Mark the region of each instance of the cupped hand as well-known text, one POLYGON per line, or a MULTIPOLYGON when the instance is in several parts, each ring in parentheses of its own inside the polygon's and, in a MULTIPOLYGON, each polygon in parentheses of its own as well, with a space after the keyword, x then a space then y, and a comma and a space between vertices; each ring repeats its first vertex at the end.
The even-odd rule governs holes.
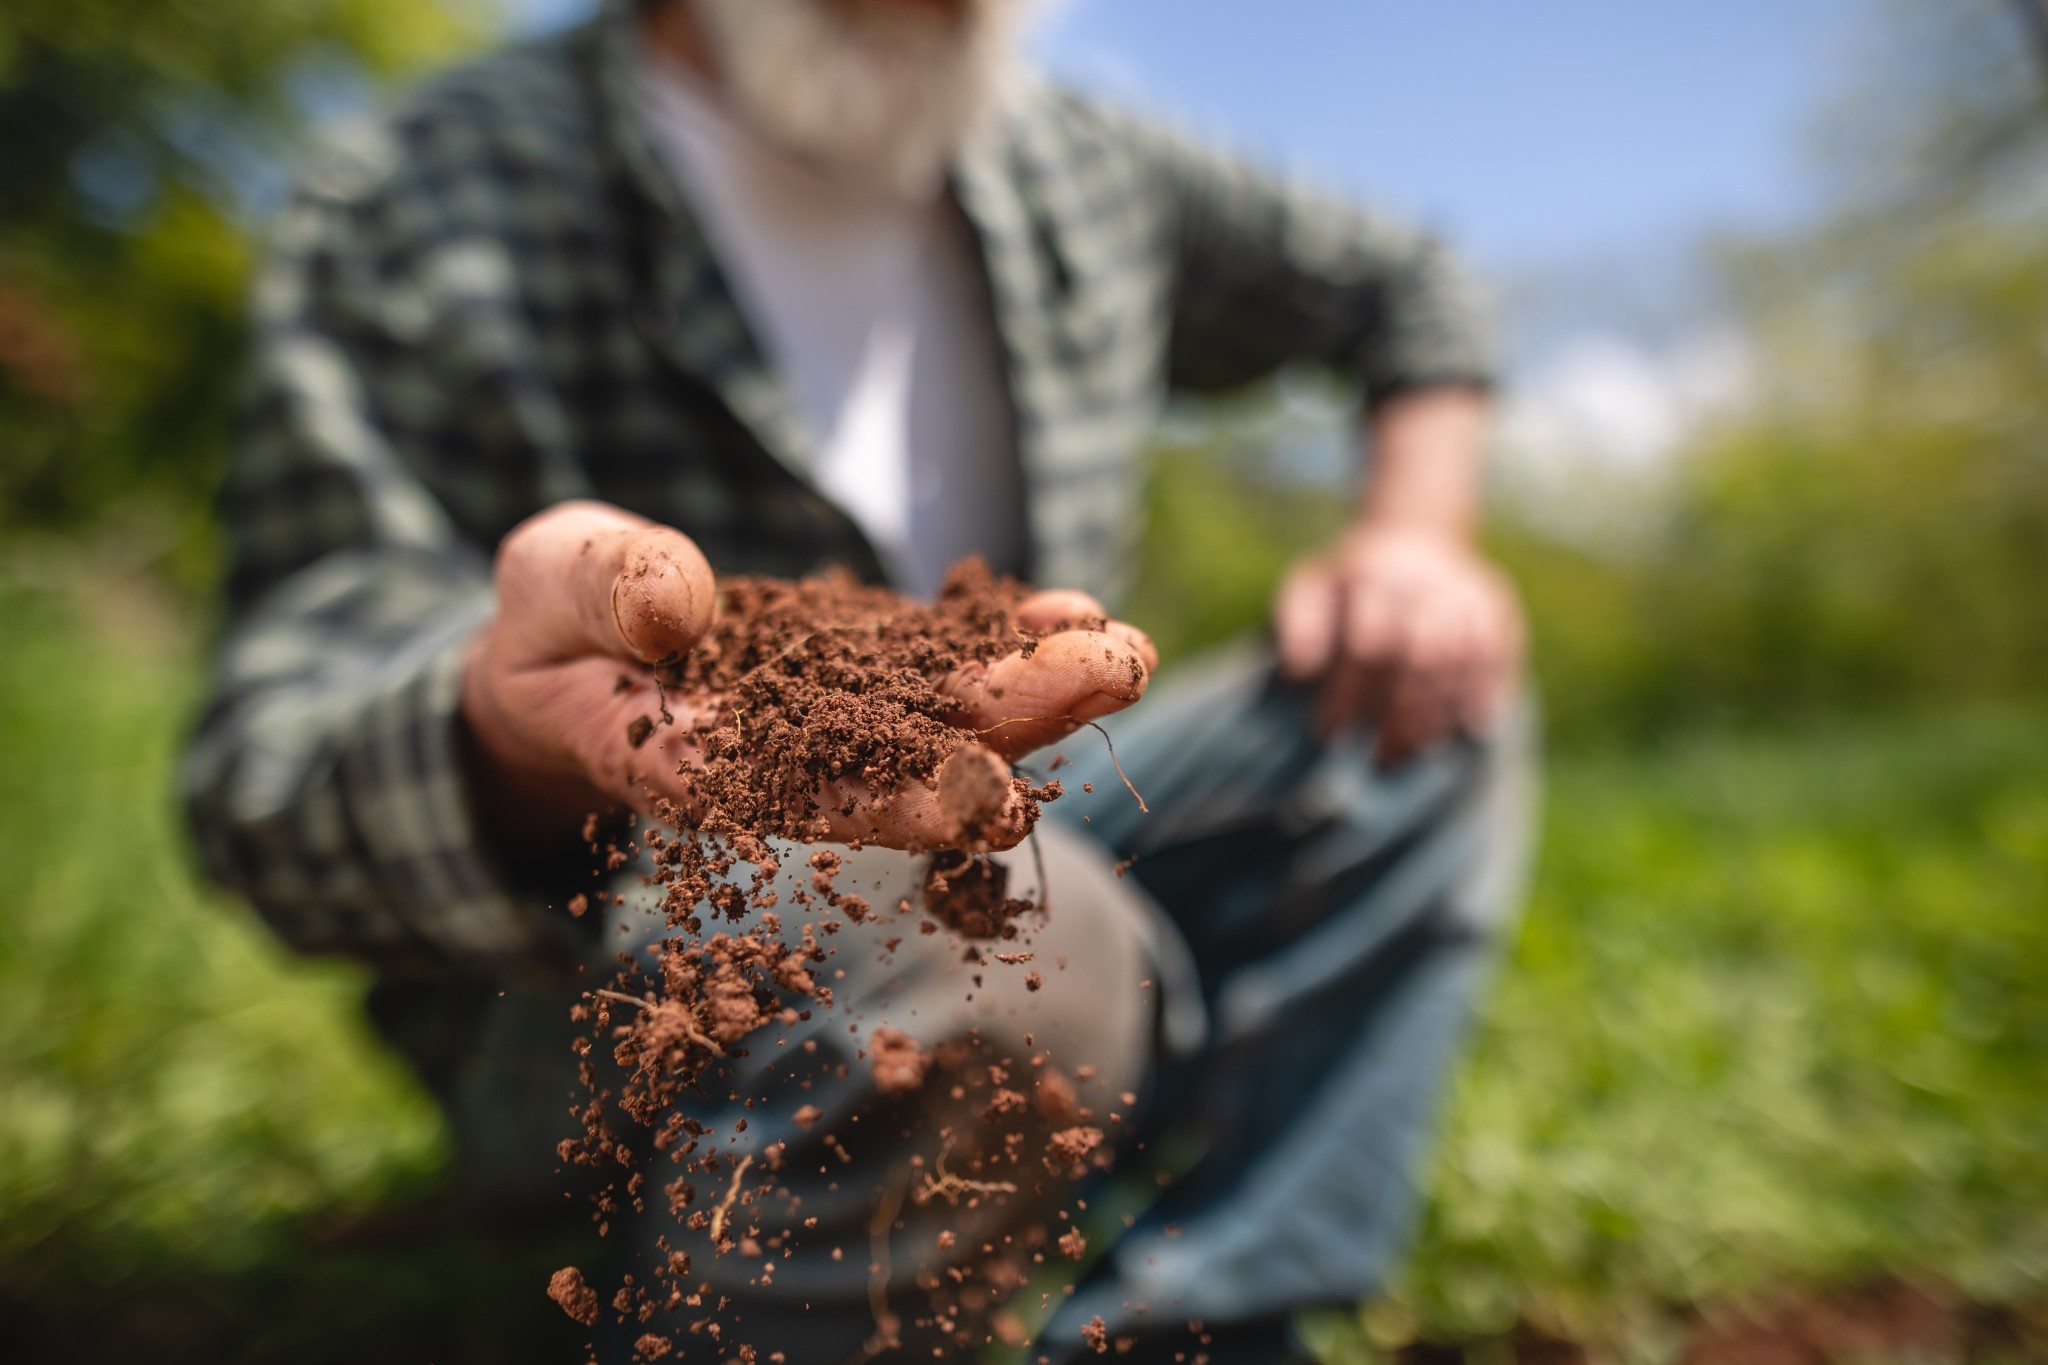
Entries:
POLYGON ((1508 580, 1459 539, 1436 533, 1363 527, 1350 532, 1332 551, 1298 565, 1282 585, 1275 608, 1275 631, 1281 671, 1294 680, 1318 684, 1317 725, 1324 737, 1352 727, 1376 727, 1379 761, 1395 764, 1458 733, 1484 734, 1501 719, 1518 685, 1526 632, 1518 602, 1508 580))
MULTIPOLYGON (((936 785, 914 782, 876 793, 858 781, 829 783, 819 794, 826 838, 919 850, 956 846, 978 851, 1015 846, 1030 832, 1030 820, 1011 780, 1010 762, 1140 699, 1158 660, 1149 638, 1132 626, 1108 619, 1100 603, 1082 592, 1055 590, 1036 592, 1019 603, 1011 618, 1030 643, 989 663, 965 666, 939 682, 938 691, 955 704, 947 719, 963 731, 966 742, 941 767, 936 785)), ((678 734, 669 744, 685 764, 691 761, 688 734, 678 734)))
MULTIPOLYGON (((577 828, 588 811, 621 806, 650 812, 663 800, 690 805, 690 787, 677 772, 695 761, 690 722, 714 700, 669 694, 663 700, 677 722, 648 732, 633 723, 658 707, 650 668, 683 656, 713 624, 716 584, 704 557, 682 533, 601 503, 574 501, 544 511, 515 528, 500 547, 495 568, 498 611, 471 647, 460 702, 471 740, 473 780, 505 838, 542 837, 577 828)), ((990 664, 961 669, 940 685, 959 707, 951 719, 969 734, 932 784, 912 783, 884 792, 842 782, 819 794, 829 838, 912 848, 1013 845, 1026 831, 1009 778, 1008 761, 1139 699, 1157 659, 1144 634, 1107 616, 1085 593, 1034 593, 1015 611, 1016 625, 1035 640, 990 664)))

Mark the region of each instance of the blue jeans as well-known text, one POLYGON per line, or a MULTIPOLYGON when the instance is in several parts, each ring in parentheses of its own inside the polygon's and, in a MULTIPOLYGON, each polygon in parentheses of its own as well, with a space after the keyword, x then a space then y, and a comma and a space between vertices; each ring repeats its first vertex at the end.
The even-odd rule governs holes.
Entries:
POLYGON ((1044 1346, 1072 1350, 1087 1319, 1099 1313, 1112 1331, 1177 1334, 1186 1323, 1276 1322, 1297 1307, 1358 1302, 1380 1288, 1407 1240, 1419 1202, 1417 1179, 1437 1101, 1501 930, 1518 903, 1527 865, 1535 792, 1532 726, 1521 717, 1491 742, 1454 741, 1388 772, 1373 764, 1370 734, 1316 741, 1308 692, 1279 680, 1264 650, 1240 649, 1186 668, 1110 724, 1118 760, 1151 806, 1141 813, 1094 735, 1084 731, 1059 746, 1075 763, 1059 772, 1073 795, 1048 809, 1103 841, 1167 912, 1191 956, 1207 1029, 1199 1049, 1160 1061, 1145 1125, 1155 1141, 1191 1141, 1202 1154, 1129 1229, 1041 1335, 1044 1346))
MULTIPOLYGON (((1288 1357, 1287 1315, 1306 1306, 1355 1303, 1378 1290, 1401 1252, 1418 1206, 1417 1177, 1437 1101, 1498 939, 1519 897, 1535 802, 1531 726, 1516 723, 1490 742, 1454 741, 1388 772, 1373 764, 1369 734, 1317 741, 1307 692, 1279 681, 1265 651, 1243 647, 1172 671, 1138 707, 1110 719, 1116 757, 1151 809, 1141 813, 1097 734, 1084 729, 1058 746, 1066 795, 1047 810, 1103 866, 1120 861, 1154 904, 1144 925, 1051 910, 1035 947, 1069 966, 1027 993, 1015 971, 975 979, 982 1027, 1031 1030, 1034 1046, 1097 1059, 1103 1094, 1139 1091, 1138 1130, 1120 1129, 1120 1175, 1088 1198, 1098 1212, 1134 1195, 1157 1196, 1126 1231, 1116 1219, 1088 1228, 1095 1252, 1073 1296, 1059 1299, 1028 1358, 1081 1352, 1081 1327, 1099 1314, 1113 1337, 1137 1337, 1137 1361, 1205 1350, 1217 1365, 1258 1365, 1288 1357), (1197 1347, 1187 1329, 1194 1318, 1214 1339, 1197 1347), (1164 991, 1133 992, 1142 977, 1164 991)), ((786 1144, 790 1185, 817 1226, 793 1237, 769 1292, 749 1283, 755 1263, 700 1256, 698 1272, 731 1297, 732 1334, 802 1365, 854 1357, 874 1330, 868 1250, 877 1202, 898 1200, 889 1292, 915 1310, 914 1279, 939 1227, 965 1230, 958 1211, 901 1202, 903 1166, 940 1123, 912 1103, 875 1094, 857 1048, 876 1019, 941 1029, 965 1023, 959 944, 913 934, 886 959, 843 947, 842 1003, 865 1022, 857 1035, 829 1011, 810 1026, 815 1050, 794 1035, 762 1048, 706 1088, 707 1101, 731 1096, 732 1111, 699 1114, 720 1133, 750 1119, 733 1152, 786 1144), (833 1117, 813 1126, 787 1121, 800 1101, 833 1117), (838 1149, 834 1131, 900 1137, 838 1149)), ((522 1191, 561 1210, 564 1177, 551 1148, 566 1132, 568 997, 515 990, 464 1004, 475 1037, 444 1060, 416 1057, 446 1105, 458 1145, 458 1172, 479 1202, 501 1206, 522 1191)), ((676 1224, 661 1211, 616 1228, 611 1246, 631 1264, 676 1224)), ((600 1358, 625 1360, 639 1325, 600 1328, 600 1358)), ((724 1359, 714 1342, 683 1336, 676 1359, 724 1359)), ((1000 1234, 1000 1209, 971 1238, 1000 1234)), ((1015 1209, 1017 1226, 1047 1210, 1015 1209)), ((1043 773, 1053 753, 1026 762, 1043 773)))

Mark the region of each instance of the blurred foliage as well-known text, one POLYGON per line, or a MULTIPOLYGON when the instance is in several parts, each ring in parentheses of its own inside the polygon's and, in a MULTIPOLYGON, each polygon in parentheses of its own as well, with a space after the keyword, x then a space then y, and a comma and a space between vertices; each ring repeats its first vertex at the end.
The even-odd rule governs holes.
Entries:
MULTIPOLYGON (((1551 723, 1561 739, 1638 738, 1679 724, 2015 694, 2048 671, 2048 441, 2048 355, 2048 147, 2039 80, 2005 2, 1890 0, 1870 35, 1866 85, 1846 98, 1821 148, 1834 205, 1807 233, 1722 247, 1717 268, 1730 325, 1750 347, 1755 392, 1685 453, 1673 486, 1632 513, 1651 529, 1619 546, 1564 541, 1509 505, 1496 520, 1493 544, 1530 601, 1551 723)), ((220 458, 249 227, 278 188, 281 167, 308 118, 361 99, 366 84, 444 53, 481 29, 488 0, 245 0, 222 6, 130 5, 108 0, 25 0, 0 14, 0 135, 15 152, 0 168, 0 477, 0 534, 30 528, 81 537, 190 588, 209 576, 207 497, 220 458)), ((1176 443, 1157 458, 1142 588, 1130 609, 1177 655, 1257 624, 1282 565, 1338 524, 1338 499, 1275 482, 1260 463, 1200 439, 1176 443)))
POLYGON ((1375 1311, 1382 1334, 1403 1319, 1435 1336, 1486 1335, 1525 1318, 1572 1340, 1599 1342, 1652 1327, 1672 1306, 1772 1297, 1791 1282, 1845 1284, 1888 1273, 1946 1281, 1983 1302, 2038 1301, 2048 1282, 2048 1091, 2038 1080, 2048 1048, 2048 917, 2048 713, 2034 709, 1823 729, 1778 737, 1703 732, 1667 748, 1560 763, 1552 772, 1545 861, 1523 937, 1492 1001, 1473 1065, 1461 1079, 1418 1256, 1395 1303, 1375 1311))
POLYGON ((579 1229, 491 1235, 434 1201, 445 1152, 439 1113, 404 1066, 375 1040, 361 1009, 364 973, 347 964, 290 958, 250 913, 198 884, 170 790, 176 748, 201 686, 189 609, 142 578, 94 578, 107 554, 66 560, 48 543, 21 549, 62 586, 34 590, 0 572, 0 865, 9 869, 10 909, 0 924, 0 1334, 11 1360, 284 1361, 338 1365, 382 1358, 401 1342, 424 1361, 576 1360, 577 1330, 541 1292, 552 1270, 589 1250, 579 1229))
POLYGON ((2044 83, 2048 83, 2048 11, 2039 0, 1874 0, 1854 48, 1844 53, 1843 70, 1852 74, 1818 124, 1816 171, 1827 179, 1839 203, 1862 206, 1870 223, 1910 231, 1936 208, 1994 204, 2038 194, 2042 187, 2042 156, 2048 149, 2048 119, 2043 118, 2044 83))
MULTIPOLYGON (((1586 498, 1632 497, 1630 534, 1574 541, 1546 528, 1557 521, 1509 503, 1495 509, 1492 551, 1514 574, 1531 610, 1538 668, 1553 734, 1564 742, 1643 739, 1678 726, 1735 721, 1778 723, 1833 712, 2029 696, 2048 675, 2048 237, 2048 96, 2010 12, 1993 0, 1900 5, 1869 92, 1844 107, 1876 111, 1867 124, 1845 123, 1828 145, 1858 169, 1840 178, 1841 199, 1806 232, 1720 245, 1712 262, 1727 325, 1744 341, 1752 371, 1746 397, 1696 433, 1661 485, 1618 493, 1588 470, 1586 498)), ((1166 450, 1154 472, 1144 574, 1131 612, 1177 654, 1258 625, 1281 565, 1334 526, 1343 497, 1275 487, 1270 472, 1230 441, 1166 450)))
POLYGON ((1345 499, 1322 489, 1279 484, 1248 470, 1245 460, 1224 456, 1214 444, 1166 446, 1154 452, 1149 483, 1140 576, 1131 600, 1119 610, 1132 621, 1142 622, 1167 661, 1263 626, 1276 585, 1293 560, 1336 535, 1345 522, 1345 499))
POLYGON ((207 4, 88 0, 8 0, 0 15, 0 248, 0 430, 6 431, 7 457, 0 464, 0 535, 20 526, 78 529, 112 515, 125 523, 124 554, 141 562, 163 558, 188 583, 207 570, 205 505, 219 465, 252 219, 277 192, 281 163, 309 118, 357 99, 368 84, 444 55, 482 28, 482 0, 228 0, 207 4))
MULTIPOLYGON (((1988 1302, 2039 1302, 2048 1277, 2048 1092, 2038 1081, 2048 1046, 2048 790, 2048 711, 1857 721, 1775 736, 1707 731, 1670 745, 1560 758, 1553 767, 1543 862, 1527 926, 1488 1009, 1475 1058, 1458 1083, 1418 1257, 1396 1295, 1355 1324, 1361 1341, 1485 1338, 1520 1320, 1612 1348, 1616 1359, 1662 1360, 1679 1310, 1882 1271, 1949 1282, 1988 1302)), ((364 1221, 377 1204, 419 1196, 443 1158, 432 1105, 366 1033, 354 970, 285 958, 250 915, 197 888, 165 794, 175 733, 198 684, 178 614, 131 583, 78 592, 1 588, 0 851, 16 889, 0 952, 0 1336, 56 1345, 31 1358, 100 1358, 129 1346, 151 1359, 359 1360, 382 1335, 437 1344, 434 1359, 508 1358, 504 1324, 561 1326, 538 1290, 547 1252, 364 1221)))
MULTIPOLYGON (((1717 263, 1729 317, 1756 362, 1752 398, 1699 435, 1624 546, 1567 541, 1503 507, 1492 541, 1529 599, 1557 762, 1534 910, 1458 1093, 1420 1256, 1397 1296, 1355 1324, 1361 1341, 1489 1336, 1520 1319, 1655 1360, 1675 1306, 1878 1273, 1934 1276, 1987 1300, 2039 1302, 2048 1281, 2048 1110, 2039 1078, 2048 1032, 2038 984, 2048 973, 2048 719, 2036 698, 2048 661, 2048 166, 2039 91, 1997 0, 1903 0, 1829 144, 1833 209, 1802 234, 1724 246, 1717 263)), ((14 889, 0 952, 0 1338, 62 1357, 361 1359, 392 1325, 438 1359, 512 1354, 538 1295, 520 1291, 499 1339, 445 1338, 448 1298, 492 1304, 484 1278, 532 1269, 444 1239, 402 1236, 369 1252, 317 1245, 313 1231, 429 1188, 444 1157, 433 1109, 363 1026, 356 972, 286 959, 248 915, 195 888, 168 798, 170 759, 197 692, 190 589, 206 575, 206 497, 218 459, 248 238, 300 126, 369 83, 451 49, 483 20, 468 0, 241 0, 213 5, 17 0, 0 14, 0 543, 0 857, 14 889)), ((1342 498, 1278 481, 1228 442, 1179 440, 1158 454, 1136 617, 1176 656, 1257 624, 1282 567, 1341 523, 1342 498)))
POLYGON ((0 1089, 7 1096, 0 1146, 0 1263, 30 1261, 37 1247, 61 1236, 111 1274, 134 1273, 136 1259, 203 1260, 225 1269, 265 1255, 264 1232, 279 1218, 368 1206, 426 1181, 438 1159, 437 1115, 397 1063, 375 1047, 359 1008, 361 974, 341 964, 293 962, 245 910, 227 910, 197 887, 171 788, 175 752, 201 680, 174 607, 130 584, 71 596, 0 588, 0 720, 8 760, 0 766, 0 865, 10 869, 10 907, 0 941, 0 1089))

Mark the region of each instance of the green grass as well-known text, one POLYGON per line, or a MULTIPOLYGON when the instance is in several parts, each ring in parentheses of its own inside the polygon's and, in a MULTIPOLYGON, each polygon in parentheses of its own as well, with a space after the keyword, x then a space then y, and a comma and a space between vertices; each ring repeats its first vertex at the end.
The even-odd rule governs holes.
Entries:
MULTIPOLYGON (((1487 1337, 1521 1319, 1650 1360, 1672 1307, 1889 1275, 1937 1277, 1991 1302, 2038 1302, 2048 1278, 2048 711, 1843 722, 1804 734, 1696 734, 1654 751, 1558 756, 1551 773, 1545 849, 1532 907, 1455 1095, 1416 1261, 1394 1299, 1364 1316, 1357 1338, 1487 1337)), ((174 752, 198 689, 181 622, 126 595, 82 621, 71 599, 0 587, 0 855, 12 892, 0 937, 0 1303, 158 1303, 166 1286, 231 1285, 225 1296, 279 1293, 308 1255, 303 1228, 420 1192, 443 1158, 432 1108, 359 1021, 360 976, 343 967, 289 960, 245 911, 196 888, 169 792, 174 752)), ((305 1294, 270 1302, 274 1318, 303 1314, 312 1337, 334 1300, 305 1294)), ((352 1262, 352 1292, 378 1303, 375 1260, 352 1262)))
POLYGON ((199 679, 174 613, 131 595, 111 594, 115 609, 83 621, 78 600, 0 589, 0 864, 8 875, 8 904, 0 929, 0 1262, 19 1270, 57 1240, 116 1278, 139 1257, 238 1269, 268 1254, 284 1220, 366 1207, 429 1177, 439 1157, 437 1115, 395 1062, 376 1049, 357 1009, 362 979, 342 965, 291 960, 247 911, 199 889, 172 793, 175 752, 195 706, 199 679))
POLYGON ((1502 1330, 1518 1315, 1582 1341, 1652 1333, 1665 1305, 1766 1297, 1789 1284, 1836 1285, 1883 1275, 1930 1276, 1990 1302, 2036 1301, 2048 1284, 2048 742, 2048 715, 2011 713, 1848 724, 1806 734, 1697 736, 1659 751, 1562 760, 1552 769, 1544 859, 1524 933, 1492 999, 1474 1061, 1462 1078, 1434 1175, 1435 1200, 1399 1304, 1376 1315, 1381 1331, 1466 1335, 1502 1330))

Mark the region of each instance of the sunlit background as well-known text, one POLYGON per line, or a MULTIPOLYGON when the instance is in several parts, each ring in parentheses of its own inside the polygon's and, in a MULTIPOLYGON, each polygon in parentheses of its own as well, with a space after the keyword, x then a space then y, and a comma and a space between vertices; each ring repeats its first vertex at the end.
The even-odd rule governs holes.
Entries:
MULTIPOLYGON (((1495 282, 1510 356, 1491 538, 1531 604, 1552 755, 1545 849, 1528 919, 1455 1090, 1414 1264, 1383 1301, 1318 1322, 1318 1341, 1341 1361, 2020 1361, 2048 1359, 2048 212, 2048 32, 2032 0, 1726 0, 1713 4, 1476 0, 1072 0, 1034 40, 1053 71, 1438 226, 1495 282)), ((442 1151, 432 1107, 359 1021, 360 974, 286 959, 245 912, 198 887, 169 796, 171 761, 198 694, 215 564, 208 513, 251 247, 313 128, 360 114, 408 76, 504 37, 578 21, 575 0, 247 0, 209 4, 8 0, 0 16, 0 860, 0 1333, 9 1358, 358 1360, 396 1331, 436 1361, 518 1358, 551 1256, 512 1231, 483 1243, 448 1232, 433 1194, 442 1151)), ((1347 415, 1327 388, 1305 381, 1175 417, 1160 435, 1137 619, 1176 657, 1256 624, 1283 562, 1343 514, 1347 415)))

